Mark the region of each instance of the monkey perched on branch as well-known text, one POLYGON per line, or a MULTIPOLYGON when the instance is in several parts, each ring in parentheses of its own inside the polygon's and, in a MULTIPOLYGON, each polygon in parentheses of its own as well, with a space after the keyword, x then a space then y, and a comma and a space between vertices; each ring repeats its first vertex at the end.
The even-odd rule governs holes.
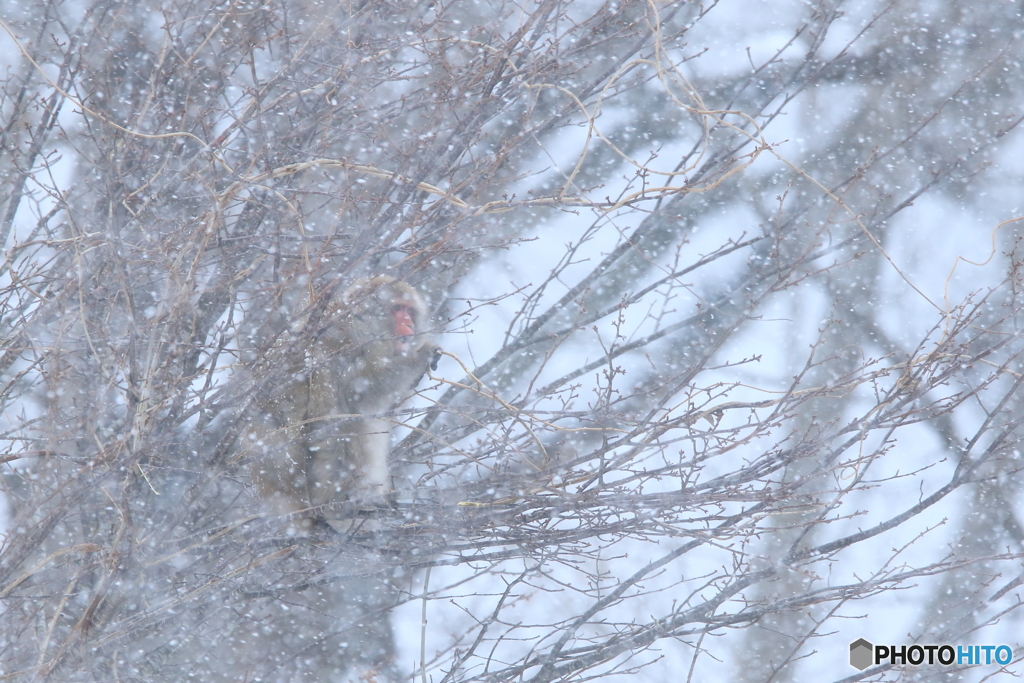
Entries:
POLYGON ((301 347, 293 343, 276 344, 255 371, 282 380, 263 387, 255 401, 257 412, 245 434, 253 460, 249 470, 260 495, 276 512, 284 514, 335 501, 380 502, 389 487, 388 451, 392 422, 379 416, 409 396, 429 367, 435 370, 440 353, 424 330, 428 314, 419 293, 409 285, 384 275, 358 281, 340 296, 329 302, 319 317, 311 318, 301 336, 301 347))

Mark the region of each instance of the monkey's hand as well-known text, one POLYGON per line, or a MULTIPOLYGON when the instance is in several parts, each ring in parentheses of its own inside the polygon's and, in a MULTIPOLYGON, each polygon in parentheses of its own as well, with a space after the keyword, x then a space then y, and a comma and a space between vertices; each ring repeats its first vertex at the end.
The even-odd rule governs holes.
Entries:
POLYGON ((428 365, 432 371, 436 371, 438 366, 439 361, 442 355, 442 350, 440 346, 436 346, 428 349, 428 365))

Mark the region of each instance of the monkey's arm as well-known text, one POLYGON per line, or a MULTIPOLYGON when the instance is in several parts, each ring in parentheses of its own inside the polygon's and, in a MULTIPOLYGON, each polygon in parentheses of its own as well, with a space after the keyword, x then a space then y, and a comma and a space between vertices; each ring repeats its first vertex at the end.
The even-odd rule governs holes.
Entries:
MULTIPOLYGON (((301 364, 292 364, 282 377, 281 369, 267 374, 266 383, 270 385, 259 389, 246 429, 244 442, 250 452, 250 471, 253 482, 262 498, 269 503, 274 511, 284 515, 310 507, 306 472, 308 456, 307 434, 309 430, 309 383, 301 364)), ((279 353, 272 353, 267 357, 270 363, 278 359, 279 353)))

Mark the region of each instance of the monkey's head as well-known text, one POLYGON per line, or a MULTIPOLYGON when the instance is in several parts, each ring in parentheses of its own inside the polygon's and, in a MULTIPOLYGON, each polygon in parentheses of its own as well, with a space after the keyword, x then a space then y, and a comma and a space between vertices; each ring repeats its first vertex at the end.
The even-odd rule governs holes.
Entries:
POLYGON ((429 335, 425 331, 427 315, 426 306, 418 292, 408 284, 387 276, 377 276, 355 282, 342 296, 337 308, 341 317, 350 321, 345 327, 351 342, 361 345, 372 344, 383 352, 386 346, 393 354, 406 355, 415 352, 430 343, 429 335))
POLYGON ((325 323, 318 332, 314 357, 318 356, 323 364, 332 368, 334 386, 351 406, 361 412, 372 412, 386 409, 395 402, 407 397, 429 367, 436 368, 439 352, 426 329, 428 316, 424 300, 410 285, 387 276, 377 276, 357 281, 327 307, 325 323))

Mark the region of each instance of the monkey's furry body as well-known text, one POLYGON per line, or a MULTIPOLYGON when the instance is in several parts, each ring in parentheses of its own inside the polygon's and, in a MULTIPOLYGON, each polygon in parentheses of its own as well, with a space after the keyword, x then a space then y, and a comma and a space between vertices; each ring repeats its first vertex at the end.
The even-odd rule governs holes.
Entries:
POLYGON ((435 367, 439 351, 422 331, 428 315, 422 298, 411 285, 383 276, 358 281, 341 295, 328 303, 316 320, 309 320, 297 339, 274 345, 255 372, 281 378, 279 382, 263 383, 254 400, 255 409, 245 438, 252 457, 250 468, 252 479, 262 498, 278 513, 291 513, 333 501, 380 501, 389 488, 388 450, 392 421, 381 415, 409 396, 430 365, 435 367))

